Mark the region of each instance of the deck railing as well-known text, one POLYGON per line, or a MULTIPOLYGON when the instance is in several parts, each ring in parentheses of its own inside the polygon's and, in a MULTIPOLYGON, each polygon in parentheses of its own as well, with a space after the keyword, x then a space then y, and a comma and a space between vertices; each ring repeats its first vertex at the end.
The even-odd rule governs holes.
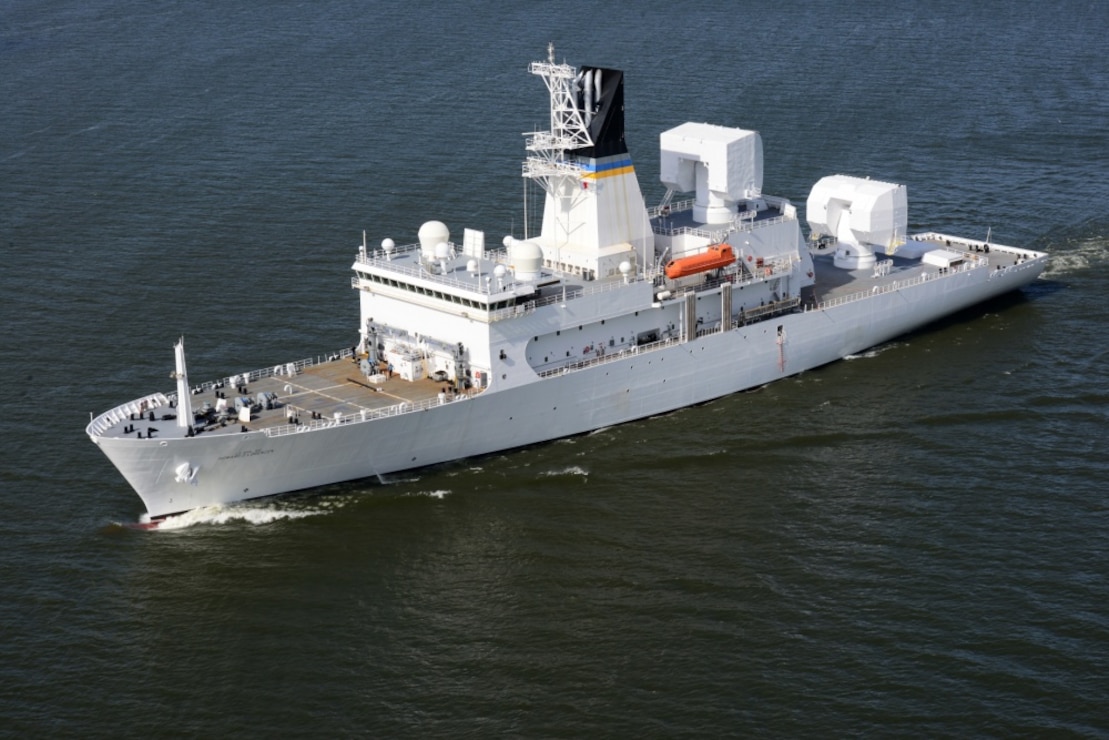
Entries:
POLYGON ((829 299, 820 302, 806 310, 822 310, 921 284, 929 281, 947 278, 953 275, 968 272, 973 270, 986 268, 989 264, 984 260, 975 260, 948 268, 945 274, 925 272, 915 277, 880 285, 875 285, 871 289, 829 299))
POLYGON ((543 378, 554 376, 620 360, 661 349, 679 343, 681 339, 674 337, 646 344, 627 347, 568 364, 562 364, 554 368, 538 372, 539 377, 543 378))
POLYGON ((687 199, 685 200, 673 202, 668 204, 648 207, 647 214, 649 218, 654 218, 660 216, 691 210, 695 204, 695 199, 687 199))
POLYGON ((781 215, 772 218, 751 220, 747 219, 737 219, 719 228, 715 229, 687 226, 678 226, 666 228, 659 226, 653 227, 653 232, 658 235, 671 237, 679 235, 686 235, 695 236, 707 239, 712 242, 722 242, 730 234, 751 232, 758 228, 774 225, 788 221, 796 220, 793 216, 781 215))
MULTIPOLYGON (((353 356, 352 349, 348 347, 323 355, 232 375, 216 380, 190 385, 192 396, 224 387, 234 388, 266 377, 281 376, 292 377, 307 367, 353 356)), ((99 436, 115 425, 130 418, 131 414, 176 404, 177 398, 176 391, 169 393, 155 393, 120 405, 95 417, 86 430, 99 436)))
POLYGON ((161 393, 154 393, 120 405, 100 414, 91 420, 85 432, 91 435, 101 436, 112 427, 124 421, 132 420, 132 415, 145 414, 149 411, 158 408, 168 407, 176 394, 171 396, 161 393))
MULTIPOLYGON (((353 356, 352 348, 348 347, 326 354, 287 363, 282 363, 269 367, 232 375, 213 381, 207 381, 198 385, 191 385, 193 395, 223 387, 245 385, 253 381, 268 377, 281 376, 292 377, 300 373, 304 368, 353 356)), ((170 398, 176 398, 176 393, 170 394, 170 398)))
MULTIPOLYGON (((418 260, 413 264, 405 264, 395 259, 397 256, 419 250, 419 244, 395 248, 390 258, 373 253, 359 253, 356 257, 356 264, 387 269, 389 271, 416 278, 424 279, 446 286, 484 295, 491 295, 498 292, 490 283, 481 281, 477 275, 465 279, 433 273, 426 269, 422 262, 418 260)), ((502 251, 491 250, 485 252, 485 258, 497 264, 506 264, 508 255, 502 251)), ((452 251, 458 246, 451 243, 452 251)))
MULTIPOLYGON (((666 348, 686 341, 679 337, 670 337, 651 343, 626 347, 574 362, 562 364, 537 372, 540 378, 560 375, 666 348)), ((717 322, 715 326, 699 329, 696 333, 697 338, 734 329, 777 315, 792 311, 800 305, 800 298, 791 298, 744 310, 739 318, 723 324, 717 322)))
POLYGON ((469 399, 471 395, 464 393, 455 396, 451 399, 435 397, 424 399, 419 401, 403 402, 379 409, 363 409, 357 412, 340 416, 313 420, 307 423, 296 424, 292 423, 270 427, 263 430, 267 436, 272 437, 294 434, 363 422, 409 413, 424 411, 437 406, 461 402, 469 399))

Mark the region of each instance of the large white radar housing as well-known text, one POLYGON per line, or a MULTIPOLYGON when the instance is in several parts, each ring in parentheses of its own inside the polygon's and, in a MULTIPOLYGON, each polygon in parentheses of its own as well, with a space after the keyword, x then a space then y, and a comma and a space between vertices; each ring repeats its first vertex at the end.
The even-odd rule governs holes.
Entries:
POLYGON ((736 215, 738 201, 760 197, 763 184, 763 144, 758 132, 703 123, 688 122, 660 134, 660 179, 665 186, 677 192, 697 192, 692 216, 699 222, 709 224, 730 223, 736 215))
POLYGON ((874 249, 890 254, 904 241, 907 230, 907 191, 904 185, 843 175, 825 176, 813 186, 807 201, 807 218, 810 230, 814 234, 833 236, 837 241, 834 263, 837 267, 850 270, 871 268, 875 262, 874 249))

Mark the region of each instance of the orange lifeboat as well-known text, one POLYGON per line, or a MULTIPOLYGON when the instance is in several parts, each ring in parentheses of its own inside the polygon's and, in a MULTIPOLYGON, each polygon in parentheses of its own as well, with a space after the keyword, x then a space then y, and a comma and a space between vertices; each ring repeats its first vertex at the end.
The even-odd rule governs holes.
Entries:
POLYGON ((727 244, 715 244, 709 246, 705 251, 692 256, 671 260, 665 267, 666 278, 675 279, 727 266, 736 260, 731 246, 727 244))

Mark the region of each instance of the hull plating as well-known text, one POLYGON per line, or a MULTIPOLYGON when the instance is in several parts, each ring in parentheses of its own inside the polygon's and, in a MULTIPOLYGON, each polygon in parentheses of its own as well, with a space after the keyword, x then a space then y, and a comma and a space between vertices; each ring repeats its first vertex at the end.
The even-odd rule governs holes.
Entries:
POLYGON ((872 347, 950 314, 1028 283, 1045 267, 1041 262, 1027 264, 1025 269, 991 277, 986 269, 968 272, 820 310, 797 313, 702 336, 654 350, 629 354, 616 360, 500 390, 495 385, 479 396, 401 415, 272 437, 263 433, 164 440, 94 439, 141 497, 151 516, 158 517, 206 505, 220 504, 397 472, 546 441, 667 412, 761 385, 820 366, 872 347), (185 462, 196 472, 191 481, 177 481, 176 469, 185 462))

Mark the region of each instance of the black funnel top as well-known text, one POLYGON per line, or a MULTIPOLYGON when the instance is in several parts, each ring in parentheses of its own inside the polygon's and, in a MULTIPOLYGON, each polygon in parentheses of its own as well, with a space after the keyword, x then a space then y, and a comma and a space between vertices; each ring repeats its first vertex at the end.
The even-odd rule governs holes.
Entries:
MULTIPOLYGON (((593 145, 572 150, 573 154, 597 159, 627 153, 625 141, 624 120, 623 76, 622 70, 584 66, 580 69, 583 74, 594 74, 597 69, 601 69, 601 86, 599 91, 594 92, 594 111, 589 130, 593 145)), ((579 82, 579 107, 584 107, 584 93, 579 82)))

